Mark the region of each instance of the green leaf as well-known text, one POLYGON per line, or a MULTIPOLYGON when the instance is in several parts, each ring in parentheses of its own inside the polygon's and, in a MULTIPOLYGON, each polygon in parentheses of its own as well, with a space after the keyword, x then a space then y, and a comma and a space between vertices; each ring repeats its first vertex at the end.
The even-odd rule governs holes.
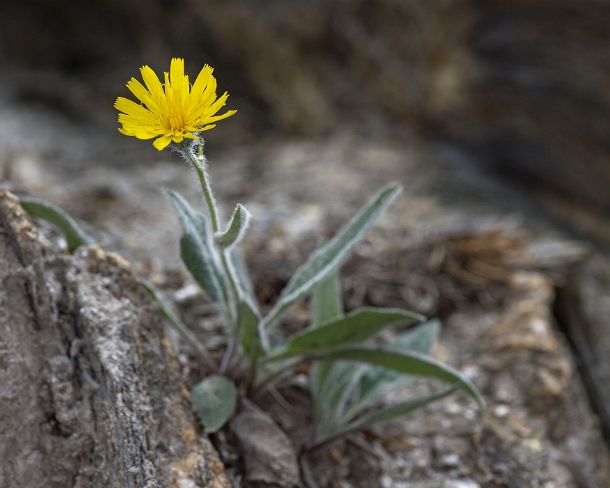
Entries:
POLYGON ((330 361, 326 362, 321 362, 317 365, 326 364, 330 366, 327 371, 323 381, 316 392, 316 401, 319 401, 322 411, 327 414, 331 414, 335 410, 333 402, 333 398, 338 398, 337 391, 343 391, 347 384, 351 383, 351 379, 354 375, 355 370, 354 365, 346 362, 337 362, 330 361))
MULTIPOLYGON (((414 380, 413 376, 393 372, 383 368, 370 368, 360 380, 360 390, 358 398, 350 407, 346 415, 349 419, 357 415, 362 410, 378 402, 387 391, 394 387, 406 385, 414 380)), ((408 352, 414 352, 428 355, 438 336, 440 328, 438 321, 429 321, 408 331, 391 343, 393 348, 408 352)))
POLYGON ((290 306, 303 297, 317 284, 338 268, 348 256, 354 247, 372 226, 376 220, 401 190, 401 186, 395 182, 385 187, 361 209, 359 213, 333 238, 315 252, 304 265, 297 270, 280 295, 278 301, 265 319, 265 327, 273 324, 290 306))
POLYGON ((223 275, 217 263, 217 259, 209 239, 209 230, 206 220, 200 215, 194 212, 188 203, 176 192, 169 190, 168 192, 183 229, 183 234, 180 240, 180 247, 181 259, 193 277, 211 301, 216 302, 222 301, 226 306, 227 300, 226 288, 224 284, 223 275))
POLYGON ((362 308, 346 316, 322 325, 313 329, 308 329, 292 336, 285 348, 280 354, 289 356, 321 351, 356 343, 362 342, 370 338, 386 327, 412 323, 421 321, 423 317, 418 314, 398 309, 362 308))
POLYGON ((240 241, 245 234, 251 216, 249 212, 242 204, 238 203, 235 208, 230 221, 225 231, 216 235, 215 238, 217 244, 224 248, 229 248, 240 241))
POLYGON ((324 381, 321 386, 318 395, 314 399, 316 432, 317 437, 322 436, 335 431, 337 427, 344 424, 343 417, 345 408, 357 388, 361 376, 366 370, 367 366, 363 365, 357 365, 347 362, 334 362, 329 361, 321 363, 330 365, 324 381))
POLYGON ((233 267, 240 290, 249 301, 251 305, 255 308, 256 300, 251 280, 244 262, 236 247, 232 247, 228 252, 230 261, 233 267))
POLYGON ((39 199, 32 197, 20 197, 20 205, 33 217, 42 219, 58 228, 61 232, 66 240, 67 246, 70 253, 74 252, 79 246, 95 244, 95 241, 92 236, 82 229, 76 221, 62 209, 56 206, 39 199))
POLYGON ((484 408, 484 402, 476 387, 458 371, 438 361, 419 353, 411 352, 404 352, 395 350, 379 348, 378 349, 353 347, 317 353, 308 353, 304 355, 313 360, 339 360, 365 363, 399 373, 417 376, 434 378, 452 385, 456 383, 477 402, 480 408, 484 408))
POLYGON ((238 307, 238 313, 239 335, 240 342, 246 354, 251 360, 255 360, 261 353, 267 341, 261 338, 261 334, 266 332, 260 329, 261 318, 258 312, 254 306, 246 300, 240 300, 238 307))
POLYGON ((387 422, 396 418, 404 416, 433 402, 441 399, 453 393, 458 389, 459 385, 456 384, 437 393, 394 404, 379 408, 349 424, 332 432, 324 433, 318 437, 317 442, 319 443, 323 442, 332 436, 333 438, 341 436, 370 427, 375 424, 387 422))
POLYGON ((237 402, 237 390, 233 382, 224 377, 215 375, 207 378, 195 386, 192 391, 192 400, 198 417, 206 432, 211 433, 217 432, 234 414, 237 402))
MULTIPOLYGON (((343 317, 343 310, 341 286, 338 273, 333 273, 314 287, 311 301, 312 327, 317 327, 322 324, 343 317)), ((334 367, 332 362, 320 362, 313 366, 310 373, 309 382, 311 392, 314 402, 314 409, 318 411, 320 416, 325 414, 321 411, 327 408, 321 404, 328 397, 321 397, 320 392, 326 379, 329 375, 333 376, 332 371, 334 367)), ((332 378, 329 380, 336 384, 332 378)))
MULTIPOLYGON (((319 423, 318 428, 319 433, 329 432, 358 415, 364 409, 379 401, 383 393, 392 387, 407 383, 413 379, 411 375, 400 374, 381 368, 355 368, 353 364, 342 362, 330 362, 324 361, 314 366, 313 372, 316 372, 315 366, 329 365, 322 372, 326 374, 322 379, 321 383, 316 389, 312 388, 312 393, 318 414, 319 423)), ((401 344, 417 346, 416 352, 428 353, 438 329, 438 324, 426 323, 404 334, 392 344, 401 344)), ((317 380, 314 375, 311 381, 317 380)))
POLYGON ((312 327, 317 327, 323 324, 343 316, 343 309, 341 287, 338 273, 333 273, 316 285, 313 290, 311 303, 312 323, 312 327))
POLYGON ((429 354, 437 340, 440 332, 440 324, 438 320, 430 320, 430 321, 423 323, 404 333, 392 342, 392 346, 401 350, 407 351, 418 352, 422 354, 429 354))

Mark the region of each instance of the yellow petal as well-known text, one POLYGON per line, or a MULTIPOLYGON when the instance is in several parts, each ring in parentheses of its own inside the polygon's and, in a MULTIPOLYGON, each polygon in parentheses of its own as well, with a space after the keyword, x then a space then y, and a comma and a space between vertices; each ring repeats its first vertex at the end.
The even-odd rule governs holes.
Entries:
POLYGON ((133 77, 126 85, 142 104, 119 96, 115 102, 115 108, 119 111, 118 120, 121 126, 119 130, 122 134, 143 139, 155 138, 154 145, 158 150, 162 150, 172 141, 179 143, 186 139, 195 139, 198 132, 210 130, 215 127, 215 122, 229 117, 237 112, 233 110, 227 110, 222 114, 216 114, 226 103, 228 96, 226 92, 218 98, 216 94, 217 83, 211 67, 206 65, 201 69, 192 87, 189 83, 189 78, 184 72, 184 60, 180 58, 172 58, 169 71, 164 73, 164 85, 150 67, 145 65, 140 70, 144 85, 133 77))
POLYGON ((203 95, 204 91, 213 78, 213 69, 209 65, 205 65, 200 72, 197 77, 191 89, 191 90, 188 102, 189 108, 189 113, 193 112, 203 95))
POLYGON ((147 88, 153 96, 159 96, 163 94, 162 85, 158 77, 154 71, 147 65, 145 65, 140 68, 140 72, 145 84, 147 88))
POLYGON ((157 138, 153 143, 153 145, 156 149, 160 151, 167 147, 171 142, 172 140, 172 134, 167 135, 167 134, 161 137, 157 138))
POLYGON ((219 121, 229 117, 233 115, 238 111, 236 110, 229 110, 223 114, 210 117, 206 117, 205 120, 206 123, 211 123, 219 121))
POLYGON ((140 128, 142 129, 140 129, 135 131, 133 135, 135 137, 142 140, 147 140, 158 136, 160 134, 159 133, 140 128))
POLYGON ((168 112, 171 114, 173 103, 174 98, 173 93, 172 86, 170 82, 169 74, 168 72, 164 72, 164 87, 163 85, 166 100, 168 105, 168 112))
POLYGON ((223 95, 218 98, 215 102, 210 105, 208 111, 206 112, 210 115, 213 115, 225 105, 226 101, 228 98, 228 93, 224 91, 223 95))
POLYGON ((210 124, 212 125, 207 125, 198 130, 201 132, 206 131, 212 129, 216 127, 216 124, 210 124))
POLYGON ((139 117, 127 114, 120 113, 118 117, 118 121, 123 124, 135 125, 142 126, 150 126, 152 127, 161 125, 158 118, 151 118, 139 117))
POLYGON ((209 81, 203 92, 199 102, 202 106, 211 104, 216 98, 217 81, 215 77, 211 76, 209 81))
POLYGON ((160 111, 164 113, 167 112, 167 105, 165 101, 165 96, 163 91, 163 87, 156 74, 149 66, 145 65, 140 70, 142 78, 147 87, 150 92, 153 99, 157 105, 160 111))
POLYGON ((172 87, 176 93, 181 93, 184 80, 184 59, 180 58, 172 58, 170 66, 170 82, 172 87))
POLYGON ((129 90, 142 102, 147 105, 148 108, 154 110, 156 107, 154 102, 149 91, 137 80, 135 78, 131 78, 131 79, 126 85, 129 90))
POLYGON ((115 102, 114 107, 121 112, 138 117, 148 118, 149 117, 154 117, 154 114, 144 107, 130 100, 123 97, 118 97, 115 102))
POLYGON ((198 96, 203 93, 203 91, 208 84, 210 78, 213 72, 213 68, 206 64, 201 70, 198 75, 192 87, 191 91, 191 95, 196 95, 198 96))

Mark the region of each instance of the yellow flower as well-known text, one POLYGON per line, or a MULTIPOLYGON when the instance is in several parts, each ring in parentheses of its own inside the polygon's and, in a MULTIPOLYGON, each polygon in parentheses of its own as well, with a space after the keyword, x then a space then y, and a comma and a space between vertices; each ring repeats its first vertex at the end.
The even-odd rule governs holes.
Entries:
POLYGON ((148 66, 143 66, 140 71, 146 87, 133 77, 127 84, 127 88, 140 100, 141 104, 120 96, 113 106, 119 111, 118 120, 122 127, 118 129, 122 134, 140 139, 158 138, 152 144, 160 151, 172 142, 179 143, 185 138, 196 139, 195 133, 204 131, 214 128, 216 122, 234 114, 237 110, 229 110, 222 114, 215 115, 225 104, 228 97, 227 91, 217 99, 216 92, 217 84, 211 66, 205 65, 191 86, 188 76, 184 74, 184 59, 172 58, 169 73, 164 72, 164 83, 162 84, 153 70, 148 66))

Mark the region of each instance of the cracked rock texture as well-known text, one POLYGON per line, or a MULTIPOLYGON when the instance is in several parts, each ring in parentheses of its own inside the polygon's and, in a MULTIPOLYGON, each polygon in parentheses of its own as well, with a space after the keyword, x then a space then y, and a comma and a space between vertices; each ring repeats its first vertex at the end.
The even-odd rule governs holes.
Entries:
POLYGON ((165 336, 157 313, 124 260, 98 247, 85 248, 72 257, 41 246, 37 230, 12 194, 4 191, 0 193, 0 384, 0 487, 143 487, 190 486, 221 487, 230 485, 211 445, 196 434, 187 392, 180 378, 170 342, 165 336))

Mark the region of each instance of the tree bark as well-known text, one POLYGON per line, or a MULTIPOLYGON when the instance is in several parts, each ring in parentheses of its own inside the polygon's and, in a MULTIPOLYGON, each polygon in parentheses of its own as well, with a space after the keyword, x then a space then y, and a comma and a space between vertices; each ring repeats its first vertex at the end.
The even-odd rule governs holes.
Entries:
POLYGON ((0 192, 0 394, 0 487, 80 487, 230 487, 223 466, 210 443, 197 435, 190 406, 189 395, 180 377, 170 341, 163 333, 163 325, 153 305, 122 258, 94 246, 82 249, 72 257, 44 247, 38 237, 38 231, 20 206, 16 197, 7 192, 0 192))

